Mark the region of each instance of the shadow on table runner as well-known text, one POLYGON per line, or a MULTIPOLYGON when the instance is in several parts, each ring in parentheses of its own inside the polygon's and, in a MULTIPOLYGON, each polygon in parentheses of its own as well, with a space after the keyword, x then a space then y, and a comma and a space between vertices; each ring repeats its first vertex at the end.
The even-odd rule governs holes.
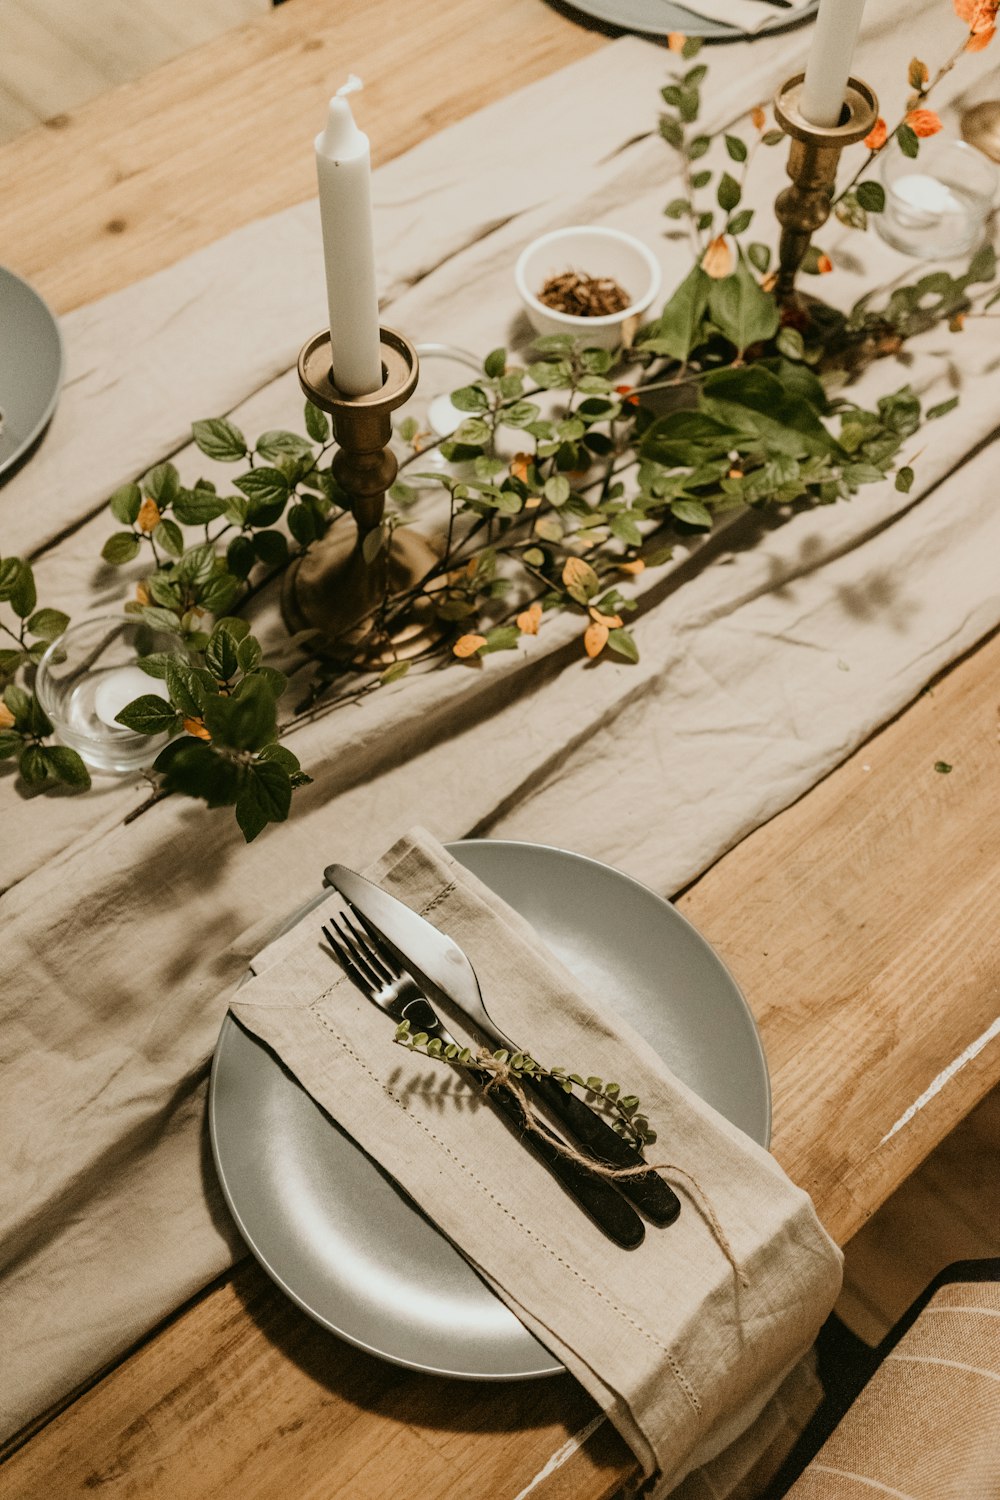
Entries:
MULTIPOLYGON (((288 912, 316 890, 322 865, 336 855, 360 863, 418 813, 437 835, 455 838, 475 827, 565 845, 619 864, 665 893, 679 888, 746 832, 807 789, 1000 617, 989 560, 998 548, 987 453, 920 501, 870 491, 849 505, 793 516, 738 551, 738 524, 670 579, 650 583, 638 667, 573 660, 575 622, 557 621, 520 657, 430 673, 377 696, 364 710, 333 714, 297 731, 293 744, 318 781, 300 793, 294 818, 247 849, 226 815, 168 801, 126 829, 118 819, 134 794, 120 787, 105 799, 15 805, 4 829, 17 855, 34 837, 47 858, 4 897, 11 1006, 0 1043, 10 1063, 4 1110, 9 1138, 32 1143, 11 1183, 0 1246, 36 1222, 34 1284, 0 1283, 0 1316, 10 1341, 14 1394, 2 1412, 9 1431, 118 1352, 211 1274, 225 1253, 189 1167, 196 1158, 197 1118, 186 1114, 152 1154, 131 1157, 124 1124, 153 1117, 211 1050, 231 987, 288 912), (107 1182, 71 1224, 62 1212, 89 1161, 107 1163, 107 1182), (80 808, 69 846, 55 823, 80 808), (95 1300, 80 1323, 81 1275, 95 1300), (189 1226, 182 1241, 161 1232, 169 1224, 189 1226)), ((513 305, 508 269, 515 244, 575 207, 560 201, 473 245, 400 298, 391 315, 419 338, 472 328, 486 349, 496 343, 492 307, 513 305)), ((652 181, 653 143, 639 142, 596 171, 585 204, 609 203, 626 224, 629 207, 658 236, 669 183, 652 181)), ((945 474, 995 421, 985 379, 940 433, 917 473, 922 486, 945 474)), ((38 573, 88 592, 101 519, 49 550, 38 573)), ((262 425, 296 421, 301 399, 287 374, 236 412, 269 412, 262 425)), ((656 49, 623 42, 622 98, 635 93, 635 63, 656 49)), ((12 485, 0 503, 20 523, 31 507, 15 505, 12 485)), ((54 470, 28 467, 16 482, 47 481, 54 470)), ((149 459, 117 451, 130 476, 149 459)), ((68 464, 77 428, 58 435, 68 464)), ((900 383, 887 367, 868 380, 900 383)), ((290 240, 306 243, 291 215, 290 240)))

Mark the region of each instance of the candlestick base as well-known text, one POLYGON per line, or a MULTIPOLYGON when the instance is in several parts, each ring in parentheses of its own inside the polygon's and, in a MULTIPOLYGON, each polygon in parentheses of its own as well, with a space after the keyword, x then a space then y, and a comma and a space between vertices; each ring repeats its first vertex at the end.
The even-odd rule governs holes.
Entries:
POLYGON ((388 445, 392 435, 391 412, 408 401, 417 385, 419 366, 415 349, 401 334, 389 329, 380 330, 383 384, 380 390, 360 397, 345 397, 332 383, 329 333, 325 331, 308 341, 299 354, 298 373, 303 392, 314 405, 330 414, 339 449, 333 460, 333 474, 347 495, 353 520, 337 518, 326 536, 286 569, 282 595, 282 613, 290 632, 317 631, 319 653, 357 667, 376 667, 427 653, 446 631, 434 618, 432 595, 446 580, 426 579, 441 559, 429 542, 410 528, 396 530, 377 550, 364 540, 381 525, 386 492, 396 478, 397 460, 388 445), (389 600, 403 595, 403 606, 389 609, 389 600), (413 591, 413 601, 406 605, 404 595, 413 591))
POLYGON ((874 91, 860 79, 848 79, 841 121, 832 127, 815 126, 801 114, 800 103, 804 74, 800 73, 789 78, 778 91, 774 107, 778 124, 791 138, 787 170, 793 184, 780 192, 775 202, 775 213, 782 227, 776 293, 780 301, 793 296, 795 278, 808 249, 814 232, 826 222, 830 212, 840 154, 844 147, 859 142, 873 129, 878 117, 878 102, 874 91))

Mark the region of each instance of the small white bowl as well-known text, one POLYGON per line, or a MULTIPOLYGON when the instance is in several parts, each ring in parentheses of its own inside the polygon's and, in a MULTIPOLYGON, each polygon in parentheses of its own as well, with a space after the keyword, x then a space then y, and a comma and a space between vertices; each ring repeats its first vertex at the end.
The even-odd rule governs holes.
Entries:
POLYGON ((533 328, 541 335, 564 334, 587 338, 589 346, 609 349, 630 342, 661 287, 661 271, 657 259, 642 241, 624 232, 604 227, 574 226, 551 231, 530 242, 519 256, 515 269, 515 282, 533 328), (628 307, 616 313, 592 317, 573 316, 547 306, 536 296, 550 277, 572 270, 593 277, 612 277, 631 298, 628 307))

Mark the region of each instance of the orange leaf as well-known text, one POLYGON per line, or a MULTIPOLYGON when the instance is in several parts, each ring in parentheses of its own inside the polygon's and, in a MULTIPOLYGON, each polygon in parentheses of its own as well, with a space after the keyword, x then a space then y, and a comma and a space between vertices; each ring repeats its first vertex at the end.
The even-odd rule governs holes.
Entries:
POLYGON ((622 618, 618 615, 608 615, 603 613, 591 606, 589 612, 593 621, 610 629, 617 628, 621 628, 623 623, 622 618))
POLYGON ((211 735, 200 718, 184 718, 183 723, 183 728, 188 734, 205 741, 211 741, 211 735))
POLYGON ((543 611, 540 603, 535 601, 526 610, 517 615, 516 624, 523 634, 538 635, 539 626, 543 611))
POLYGON ((668 33, 667 40, 668 49, 674 53, 681 53, 686 42, 686 38, 685 34, 678 32, 668 33))
POLYGON ((702 268, 712 279, 721 279, 731 274, 734 266, 734 259, 732 251, 724 236, 720 235, 711 241, 704 254, 702 261, 702 268))
POLYGON ((767 121, 766 111, 763 106, 757 105, 751 110, 750 117, 752 123, 755 128, 760 131, 764 129, 767 121))
POLYGON ((455 656, 461 659, 467 659, 476 654, 482 646, 486 645, 486 638, 482 635, 470 633, 464 635, 457 640, 452 648, 455 656))
POLYGON ((137 518, 137 524, 140 530, 147 534, 152 532, 160 522, 161 514, 156 502, 151 497, 146 497, 142 503, 137 518))
POLYGON ((623 561, 618 564, 619 571, 635 575, 642 573, 646 567, 645 561, 641 558, 637 558, 627 561, 623 561))
POLYGON ((871 151, 880 150, 885 143, 887 138, 887 127, 885 119, 879 115, 872 130, 864 139, 864 145, 871 151))
POLYGON ((639 400, 638 395, 634 393, 634 389, 631 385, 623 384, 615 386, 615 392, 621 396, 624 404, 637 405, 639 400))
POLYGON ((817 270, 819 274, 828 274, 832 272, 834 268, 831 260, 829 256, 825 254, 820 254, 817 260, 817 270))
POLYGON ((942 129, 942 123, 939 117, 934 111, 927 109, 918 109, 907 113, 906 122, 918 137, 923 138, 933 136, 942 129))
POLYGON ((953 0, 954 9, 957 16, 968 25, 971 32, 979 34, 993 29, 998 8, 998 0, 953 0))
POLYGON ((970 52, 978 52, 985 49, 991 41, 997 30, 993 25, 986 29, 971 33, 964 50, 970 52))
POLYGON ((4 702, 0 701, 0 729, 7 729, 12 727, 15 723, 15 719, 14 715, 4 702))
POLYGON ((610 634, 609 627, 605 624, 597 622, 591 622, 584 634, 584 644, 587 655, 591 658, 596 658, 604 648, 607 643, 610 634))
POLYGON ((142 606, 148 606, 151 602, 151 597, 144 582, 140 582, 136 588, 135 598, 142 606))
POLYGON ((593 568, 582 558, 570 557, 565 564, 562 571, 562 581, 567 590, 588 593, 595 592, 599 585, 599 580, 593 568))
POLYGON ((512 476, 527 484, 528 467, 532 460, 530 454, 520 452, 515 454, 510 463, 510 471, 512 476))
POLYGON ((914 56, 909 63, 908 72, 908 81, 913 88, 922 91, 929 80, 929 72, 925 63, 914 56))

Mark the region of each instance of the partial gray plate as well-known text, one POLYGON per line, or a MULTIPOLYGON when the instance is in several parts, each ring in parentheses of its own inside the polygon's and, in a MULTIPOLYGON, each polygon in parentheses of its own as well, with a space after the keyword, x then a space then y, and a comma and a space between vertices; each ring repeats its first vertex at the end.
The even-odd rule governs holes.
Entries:
MULTIPOLYGON (((369 1352, 422 1372, 485 1380, 521 1379, 560 1373, 562 1366, 505 1307, 456 1250, 374 1162, 327 1116, 266 1047, 227 1015, 215 1050, 209 1104, 210 1133, 222 1189, 242 1235, 263 1267, 286 1293, 323 1326, 369 1352)), ((738 987, 712 948, 670 904, 629 877, 595 860, 542 845, 470 839, 447 846, 458 860, 525 917, 587 989, 618 1011, 645 1037, 682 1080, 761 1145, 770 1139, 770 1094, 767 1068, 757 1028, 738 987)))
POLYGON ((678 32, 715 41, 751 40, 790 30, 812 19, 818 8, 819 0, 814 0, 807 6, 794 11, 776 4, 774 22, 754 32, 748 32, 739 26, 740 0, 732 0, 734 23, 730 25, 706 18, 669 0, 565 0, 566 9, 580 11, 596 19, 626 30, 659 37, 678 32))
POLYGON ((17 465, 44 431, 55 409, 63 377, 63 346, 57 322, 47 305, 33 288, 9 270, 0 266, 0 479, 17 465))

